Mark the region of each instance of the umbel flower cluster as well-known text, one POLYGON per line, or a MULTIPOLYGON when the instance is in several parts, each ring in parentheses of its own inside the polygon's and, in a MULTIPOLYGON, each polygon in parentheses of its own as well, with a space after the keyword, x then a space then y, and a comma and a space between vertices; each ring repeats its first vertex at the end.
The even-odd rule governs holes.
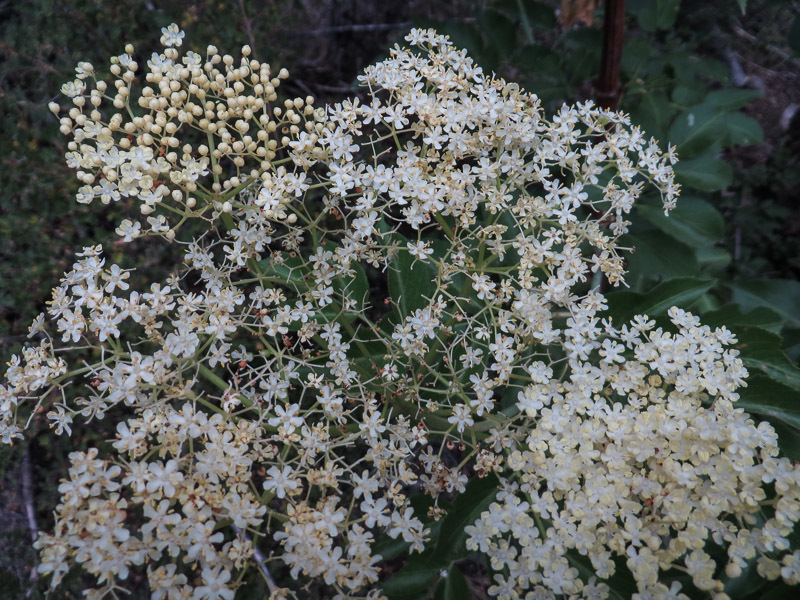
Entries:
POLYGON ((467 547, 488 559, 492 595, 501 598, 608 598, 607 578, 628 571, 641 598, 687 598, 674 574, 717 599, 726 598, 721 580, 755 564, 762 578, 800 581, 800 553, 791 554, 788 537, 800 515, 800 469, 779 456, 775 431, 736 408, 737 392, 747 376, 728 329, 704 327, 695 316, 674 308, 661 326, 643 314, 626 323, 610 320, 597 282, 624 283, 624 250, 618 244, 634 202, 646 188, 660 192, 666 212, 676 202, 672 150, 665 154, 624 116, 585 103, 544 116, 536 96, 485 72, 433 30, 416 30, 360 78, 368 98, 318 108, 311 97, 279 100, 277 89, 288 74, 253 59, 247 46, 237 56, 179 51, 184 35, 175 25, 163 29, 163 50, 140 64, 131 46, 111 60, 109 84, 86 62, 63 88, 70 108, 52 106, 69 141, 67 160, 81 181, 78 202, 122 203, 133 208, 116 230, 124 241, 150 235, 180 256, 172 276, 160 282, 137 281, 136 275, 107 261, 100 246, 86 246, 31 329, 32 344, 11 360, 0 393, 0 437, 7 444, 23 436, 26 415, 46 415, 57 434, 70 434, 74 421, 113 423, 115 439, 71 453, 52 532, 39 536, 40 570, 56 588, 70 569, 80 569, 95 581, 86 598, 115 597, 131 585, 132 572, 145 574, 153 598, 231 599, 242 584, 262 577, 273 597, 379 598, 386 571, 375 541, 395 537, 413 554, 432 545, 431 528, 473 477, 496 477, 496 499, 467 529, 467 547))

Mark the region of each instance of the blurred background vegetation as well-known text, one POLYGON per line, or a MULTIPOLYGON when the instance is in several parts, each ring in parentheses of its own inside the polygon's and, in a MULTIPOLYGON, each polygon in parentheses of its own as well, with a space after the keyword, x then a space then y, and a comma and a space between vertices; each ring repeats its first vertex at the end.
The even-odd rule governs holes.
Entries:
MULTIPOLYGON (((128 41, 146 56, 157 48, 161 27, 175 21, 187 32, 188 47, 201 51, 208 43, 230 52, 248 43, 256 57, 293 74, 282 90, 288 95, 314 95, 323 103, 359 93, 354 80, 363 67, 380 57, 413 26, 432 26, 449 35, 483 66, 539 95, 546 109, 592 97, 601 59, 603 5, 596 0, 411 0, 405 3, 370 0, 0 0, 0 356, 5 360, 23 344, 29 323, 39 313, 76 251, 89 241, 104 244, 109 260, 156 273, 163 264, 151 244, 115 245, 114 224, 132 207, 123 202, 100 211, 75 204, 76 181, 63 162, 65 148, 56 120, 47 108, 80 59, 91 62, 102 72, 128 41)), ((800 403, 797 361, 800 356, 800 112, 800 26, 797 0, 628 0, 620 105, 649 135, 678 146, 683 197, 672 217, 664 219, 656 198, 646 198, 633 218, 630 292, 616 292, 618 302, 635 307, 645 295, 671 293, 711 323, 729 323, 750 346, 749 365, 781 383, 769 392, 800 403)), ((25 443, 0 452, 0 598, 39 597, 45 586, 31 574, 37 560, 30 546, 29 522, 47 529, 71 441, 46 435, 47 427, 36 423, 25 443)), ((800 457, 795 426, 776 422, 787 452, 800 457)), ((112 436, 101 427, 74 431, 86 446, 112 436)), ((760 591, 743 586, 735 597, 759 597, 760 591)), ((78 581, 58 596, 80 598, 78 581)), ((483 573, 464 571, 479 580, 483 573)))

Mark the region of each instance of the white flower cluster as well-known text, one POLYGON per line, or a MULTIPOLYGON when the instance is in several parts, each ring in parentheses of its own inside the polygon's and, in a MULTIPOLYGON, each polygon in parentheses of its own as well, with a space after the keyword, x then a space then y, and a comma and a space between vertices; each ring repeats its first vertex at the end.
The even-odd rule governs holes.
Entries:
POLYGON ((600 351, 600 367, 576 360, 566 381, 535 383, 520 394, 519 405, 534 419, 515 431, 515 446, 509 449, 505 464, 513 474, 503 480, 503 491, 475 525, 467 528, 470 548, 486 553, 499 574, 490 592, 501 598, 519 598, 523 589, 536 589, 540 598, 573 593, 593 598, 568 560, 570 551, 585 556, 598 578, 607 579, 618 570, 613 559, 621 556, 639 586, 639 598, 689 597, 660 583, 661 573, 672 568, 686 572, 698 589, 724 599, 723 584, 706 546, 709 538, 728 547, 727 575, 737 576, 756 555, 759 572, 772 579, 780 575, 789 583, 800 583, 795 566, 800 553, 784 556, 784 570, 770 554, 789 548, 789 537, 800 513, 800 472, 786 458, 779 458, 775 432, 767 423, 756 424, 733 404, 746 373, 734 351, 724 347, 735 340, 728 330, 702 327, 697 318, 674 308, 669 314, 678 331, 672 335, 642 318, 620 331, 610 330, 600 351), (763 483, 776 482, 776 496, 770 499, 763 483), (764 506, 772 506, 770 517, 764 518, 764 506), (625 359, 614 350, 632 355, 625 359))
POLYGON ((127 242, 148 231, 184 252, 178 274, 137 293, 128 271, 105 263, 100 247, 87 247, 55 292, 48 311, 58 345, 40 317, 31 330, 44 341, 13 358, 0 393, 0 435, 5 443, 23 435, 18 420, 47 403, 56 433, 69 433, 74 420, 113 419, 118 435, 105 446, 72 454, 53 533, 40 536, 41 573, 51 573, 54 588, 74 565, 97 578, 87 597, 103 597, 124 588, 131 569, 144 569, 154 598, 232 598, 250 568, 275 598, 299 593, 340 598, 379 597, 383 559, 374 547, 380 536, 402 540, 409 552, 422 551, 431 538, 428 524, 446 512, 438 503, 464 491, 470 477, 495 473, 503 484, 495 502, 469 529, 469 548, 485 553, 495 574, 490 593, 501 598, 608 597, 606 583, 623 557, 643 599, 679 593, 659 582, 669 569, 687 572, 697 588, 724 596, 708 540, 728 547, 726 572, 733 577, 757 555, 759 573, 796 584, 800 556, 786 553, 788 535, 800 515, 800 471, 779 455, 770 425, 756 424, 733 404, 746 375, 726 329, 712 331, 686 312, 671 310, 672 326, 659 328, 644 315, 624 324, 604 319, 605 299, 590 283, 602 275, 615 285, 625 281, 619 237, 628 230, 627 215, 647 183, 661 192, 667 212, 679 194, 671 166, 675 161, 622 115, 582 103, 546 119, 535 96, 488 74, 432 30, 412 30, 409 49, 398 47, 361 77, 369 98, 316 109, 311 98, 277 101, 276 88, 287 75, 251 58, 246 46, 238 59, 216 52, 178 54, 185 34, 171 25, 162 30, 163 53, 152 55, 139 93, 133 47, 112 61, 113 86, 97 78, 93 66, 81 63, 77 79, 62 88, 73 104, 60 124, 70 139, 67 158, 83 183, 78 200, 135 203, 147 222, 124 219, 117 232, 127 242), (433 497, 428 514, 414 509, 413 496, 433 497), (587 580, 576 565, 586 560, 596 576, 587 580), (83 357, 92 355, 70 368, 62 353, 83 357))

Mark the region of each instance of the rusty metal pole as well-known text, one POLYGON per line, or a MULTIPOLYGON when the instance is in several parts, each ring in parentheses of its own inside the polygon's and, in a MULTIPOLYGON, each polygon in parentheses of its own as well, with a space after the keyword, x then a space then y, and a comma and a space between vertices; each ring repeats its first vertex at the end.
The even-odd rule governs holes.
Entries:
POLYGON ((605 0, 605 7, 603 43, 601 63, 601 71, 596 86, 596 95, 598 103, 601 107, 613 110, 617 110, 620 93, 620 67, 624 35, 625 15, 625 0, 605 0))

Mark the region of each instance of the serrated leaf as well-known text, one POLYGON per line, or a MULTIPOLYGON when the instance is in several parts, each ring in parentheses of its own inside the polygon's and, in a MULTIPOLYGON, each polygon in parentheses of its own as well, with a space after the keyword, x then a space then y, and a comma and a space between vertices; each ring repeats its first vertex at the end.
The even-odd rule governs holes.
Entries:
POLYGON ((793 429, 800 429, 800 392, 780 383, 761 373, 750 374, 747 380, 747 387, 739 389, 740 399, 734 404, 738 408, 744 408, 747 412, 766 418, 774 419, 793 429))
POLYGON ((725 124, 727 130, 726 145, 741 146, 760 144, 764 142, 764 133, 758 121, 739 112, 728 113, 725 124))
POLYGON ((608 314, 613 317, 617 325, 627 322, 637 314, 646 314, 651 317, 664 313, 672 306, 686 307, 699 298, 715 285, 715 280, 707 280, 692 278, 679 278, 660 283, 647 293, 640 293, 627 291, 611 292, 606 295, 609 307, 608 314))
POLYGON ((699 155, 710 147, 716 142, 726 137, 725 123, 729 114, 718 107, 707 104, 698 104, 688 108, 682 113, 678 115, 670 128, 668 139, 669 143, 676 146, 681 157, 691 158, 699 155))
POLYGON ((751 373, 757 369, 778 382, 800 391, 800 370, 786 355, 781 348, 782 339, 779 335, 761 328, 752 326, 748 327, 732 326, 728 328, 737 336, 738 342, 736 346, 740 352, 740 357, 751 373))
POLYGON ((662 231, 687 244, 694 247, 712 246, 724 237, 725 229, 725 223, 723 217, 715 207, 705 200, 696 196, 681 196, 677 206, 667 217, 660 207, 642 204, 637 207, 638 212, 662 231))
POLYGON ((679 161, 675 168, 676 177, 679 183, 685 186, 703 191, 717 191, 730 185, 733 180, 733 170, 730 164, 712 155, 706 154, 693 159, 679 161))
POLYGON ((466 579, 460 570, 456 565, 451 565, 450 569, 447 571, 447 575, 441 580, 434 596, 435 600, 467 600, 470 596, 470 591, 466 579))
POLYGON ((762 92, 758 90, 742 89, 722 89, 709 92, 705 98, 705 103, 727 110, 734 110, 745 106, 761 96, 762 92))
POLYGON ((438 557, 444 557, 451 560, 464 556, 467 552, 465 543, 467 538, 466 527, 473 524, 494 500, 498 491, 498 480, 496 476, 491 475, 484 478, 476 478, 468 483, 465 491, 456 498, 443 521, 434 549, 434 554, 438 557))
POLYGON ((800 327, 800 312, 798 308, 800 304, 800 282, 791 280, 771 279, 757 279, 726 284, 732 290, 732 301, 738 303, 745 309, 750 309, 760 306, 767 306, 780 314, 795 327, 800 327))

